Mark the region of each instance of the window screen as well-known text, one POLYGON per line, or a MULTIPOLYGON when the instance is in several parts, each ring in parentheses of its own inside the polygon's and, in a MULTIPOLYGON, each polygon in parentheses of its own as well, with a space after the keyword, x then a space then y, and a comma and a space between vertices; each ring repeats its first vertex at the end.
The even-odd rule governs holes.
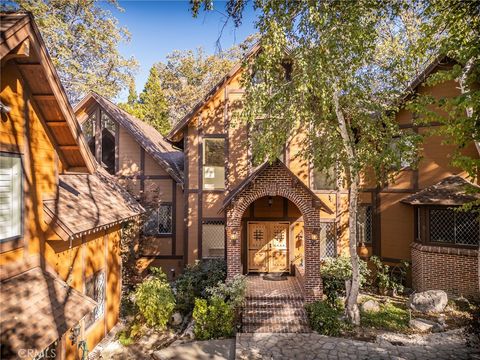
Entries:
POLYGON ((336 227, 334 222, 325 222, 320 224, 320 250, 321 258, 330 257, 337 257, 336 240, 337 240, 336 233, 336 227))
POLYGON ((373 209, 371 205, 361 205, 358 207, 357 222, 357 244, 371 244, 373 237, 373 209))
POLYGON ((452 244, 478 246, 479 242, 480 226, 479 220, 476 214, 472 212, 459 212, 449 209, 429 209, 429 226, 430 242, 448 243, 452 244))
POLYGON ((153 208, 149 209, 147 217, 144 223, 143 231, 144 235, 154 236, 161 234, 172 234, 172 204, 162 204, 157 208, 153 208))
POLYGON ((224 189, 225 185, 225 172, 224 153, 225 139, 204 138, 203 157, 203 185, 204 189, 224 189))
POLYGON ((223 221, 211 221, 202 223, 202 258, 223 258, 225 251, 225 226, 223 221))
POLYGON ((100 270, 92 276, 86 280, 86 285, 85 294, 98 303, 94 310, 90 314, 85 317, 85 328, 88 328, 96 322, 100 318, 104 315, 105 301, 105 274, 104 270, 100 270))
POLYGON ((20 236, 22 228, 22 200, 23 196, 22 187, 22 170, 21 159, 19 155, 0 153, 0 241, 5 241, 11 238, 20 236))

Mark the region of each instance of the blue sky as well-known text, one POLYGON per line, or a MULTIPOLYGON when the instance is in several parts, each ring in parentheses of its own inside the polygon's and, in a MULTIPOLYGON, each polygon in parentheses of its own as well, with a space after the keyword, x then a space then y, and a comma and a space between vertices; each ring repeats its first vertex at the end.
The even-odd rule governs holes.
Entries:
MULTIPOLYGON (((150 68, 156 62, 164 60, 166 55, 176 49, 182 50, 191 49, 201 46, 209 53, 216 53, 216 42, 225 19, 224 13, 225 7, 225 1, 215 1, 214 6, 219 11, 201 12, 197 18, 192 17, 188 1, 158 1, 119 1, 120 6, 124 9, 122 13, 106 3, 104 7, 110 10, 119 21, 121 26, 127 27, 131 34, 131 39, 129 43, 122 43, 119 48, 122 54, 127 57, 134 56, 138 61, 140 66, 136 78, 137 93, 142 90, 150 68)), ((225 49, 244 40, 247 36, 255 32, 254 24, 256 15, 250 3, 245 12, 242 24, 239 28, 235 28, 231 20, 224 30, 221 39, 222 48, 225 49)), ((124 101, 127 95, 126 89, 117 100, 124 101)))

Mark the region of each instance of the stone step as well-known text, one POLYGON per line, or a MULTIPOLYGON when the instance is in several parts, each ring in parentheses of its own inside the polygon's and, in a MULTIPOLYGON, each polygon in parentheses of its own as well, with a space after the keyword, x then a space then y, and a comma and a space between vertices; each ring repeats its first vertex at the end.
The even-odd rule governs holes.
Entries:
POLYGON ((284 301, 277 300, 251 299, 247 299, 245 307, 248 308, 283 308, 288 307, 303 308, 304 304, 303 300, 282 300, 284 301))
POLYGON ((292 324, 247 324, 242 327, 242 333, 310 333, 311 331, 308 325, 292 324))
POLYGON ((273 316, 269 318, 249 317, 242 317, 242 325, 254 324, 267 325, 277 324, 286 325, 290 324, 299 325, 308 325, 308 320, 306 317, 292 316, 273 316))

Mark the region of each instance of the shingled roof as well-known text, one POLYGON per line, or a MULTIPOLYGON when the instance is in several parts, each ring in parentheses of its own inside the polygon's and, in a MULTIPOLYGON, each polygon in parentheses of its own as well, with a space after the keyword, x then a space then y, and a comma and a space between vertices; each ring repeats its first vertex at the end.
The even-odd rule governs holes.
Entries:
POLYGON ((438 183, 409 196, 402 200, 403 203, 414 205, 436 205, 455 206, 462 205, 469 202, 480 200, 480 186, 472 183, 457 175, 453 175, 444 179, 438 183))
POLYGON ((69 329, 77 324, 81 319, 95 308, 96 302, 69 286, 56 275, 44 270, 40 267, 34 267, 12 277, 2 280, 0 284, 1 289, 0 296, 0 325, 1 331, 0 340, 2 351, 1 355, 2 359, 9 359, 28 358, 21 352, 28 349, 35 353, 28 356, 32 358, 59 338, 69 329))
POLYGON ((147 153, 154 158, 177 183, 183 183, 183 165, 184 157, 183 152, 173 147, 154 127, 135 117, 120 108, 109 100, 94 92, 90 92, 75 108, 76 112, 88 102, 92 99, 98 103, 108 114, 114 120, 121 126, 126 129, 147 153))
POLYGON ((58 196, 54 199, 45 200, 43 204, 47 222, 51 227, 63 240, 78 237, 91 231, 97 231, 114 225, 139 215, 145 211, 131 195, 116 182, 114 178, 103 170, 99 170, 94 174, 65 174, 59 176, 58 196))

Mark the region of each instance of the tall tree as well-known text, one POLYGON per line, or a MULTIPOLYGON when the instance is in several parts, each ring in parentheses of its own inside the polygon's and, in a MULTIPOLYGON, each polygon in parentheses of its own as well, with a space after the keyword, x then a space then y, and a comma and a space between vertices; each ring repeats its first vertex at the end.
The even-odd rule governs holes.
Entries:
POLYGON ((155 65, 151 67, 147 81, 143 90, 139 96, 139 103, 142 109, 142 120, 150 124, 154 127, 161 133, 165 135, 170 130, 171 126, 168 117, 168 106, 166 101, 164 92, 162 88, 158 71, 155 65))
MULTIPOLYGON (((354 324, 360 324, 360 315, 357 303, 359 289, 359 268, 357 252, 356 224, 359 188, 366 169, 375 175, 371 177, 382 184, 388 180, 389 169, 400 164, 401 160, 413 160, 416 154, 413 145, 418 139, 413 135, 407 135, 400 138, 396 146, 392 146, 392 140, 400 131, 392 115, 395 109, 393 105, 409 73, 413 72, 413 66, 396 66, 393 41, 399 42, 402 31, 391 31, 400 27, 401 23, 398 13, 404 10, 401 3, 392 3, 373 0, 345 1, 311 1, 268 0, 254 2, 261 15, 257 24, 262 37, 262 50, 252 62, 250 71, 245 72, 244 82, 246 91, 242 102, 244 106, 239 116, 252 124, 262 117, 262 133, 257 137, 255 152, 262 158, 272 159, 278 155, 285 144, 300 131, 308 130, 303 145, 303 155, 320 170, 327 170, 335 166, 342 175, 344 185, 349 191, 349 247, 352 269, 352 278, 347 292, 346 307, 347 318, 354 324)), ((403 43, 405 53, 409 52, 409 43, 403 43)), ((231 17, 239 19, 234 9, 231 17)))
MULTIPOLYGON (((76 103, 91 90, 110 98, 115 97, 128 83, 137 66, 137 61, 133 58, 128 59, 119 54, 118 45, 121 41, 129 41, 129 34, 126 28, 120 27, 117 20, 111 12, 100 6, 98 0, 86 1, 56 0, 18 0, 11 2, 15 7, 29 11, 33 14, 64 87, 71 101, 76 103)), ((121 9, 115 0, 108 0, 115 8, 121 9)))

